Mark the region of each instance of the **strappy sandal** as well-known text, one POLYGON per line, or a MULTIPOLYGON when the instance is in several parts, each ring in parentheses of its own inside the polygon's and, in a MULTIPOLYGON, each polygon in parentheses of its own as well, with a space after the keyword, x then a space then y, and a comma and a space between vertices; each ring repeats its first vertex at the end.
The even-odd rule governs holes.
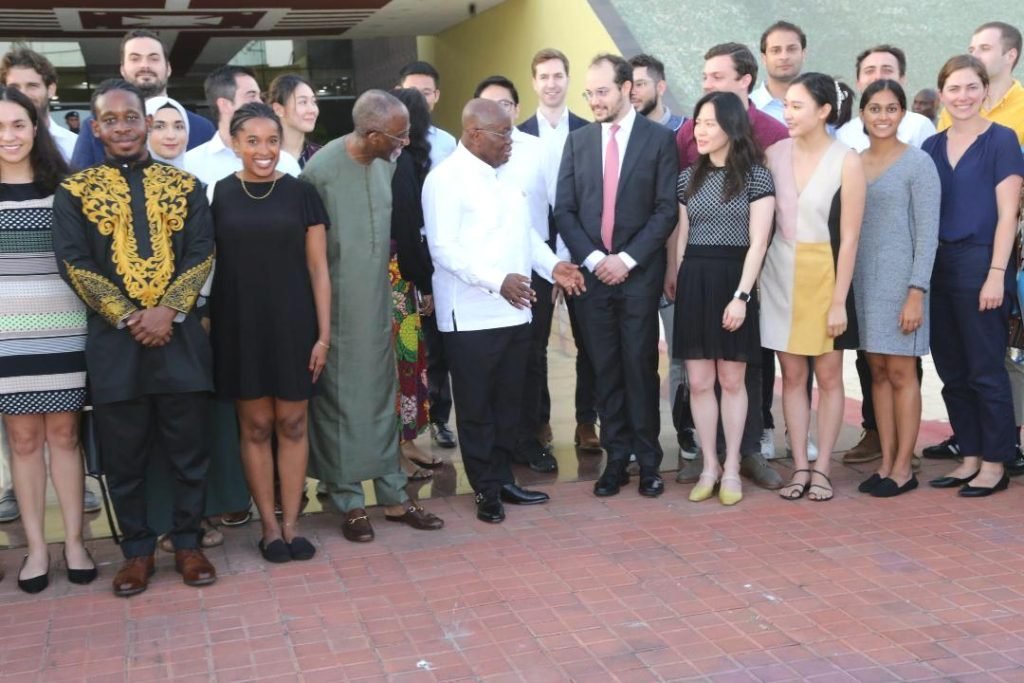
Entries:
MULTIPOLYGON (((810 484, 808 489, 812 489, 816 488, 827 493, 827 497, 812 497, 808 495, 809 500, 816 502, 825 502, 831 500, 834 496, 834 490, 830 478, 822 472, 815 470, 811 470, 812 477, 816 474, 822 476, 828 484, 828 487, 818 484, 810 484)), ((815 495, 821 495, 816 492, 809 491, 815 495)))
POLYGON ((799 469, 794 471, 790 482, 780 489, 779 496, 785 500, 794 501, 798 500, 804 497, 810 487, 810 475, 807 482, 801 484, 794 481, 797 474, 806 473, 812 474, 814 470, 808 469, 799 469), (792 487, 799 487, 795 491, 792 487))

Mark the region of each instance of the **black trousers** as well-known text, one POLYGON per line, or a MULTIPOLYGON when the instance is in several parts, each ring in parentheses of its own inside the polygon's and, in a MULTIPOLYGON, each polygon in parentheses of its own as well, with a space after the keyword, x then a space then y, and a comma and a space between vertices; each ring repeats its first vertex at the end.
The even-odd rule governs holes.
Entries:
POLYGON ((208 456, 205 437, 209 398, 205 392, 149 395, 126 401, 96 405, 94 417, 105 476, 123 538, 121 548, 125 558, 153 555, 158 535, 148 525, 145 479, 149 457, 167 458, 174 479, 164 483, 173 491, 173 509, 170 535, 175 549, 192 549, 200 547, 201 523, 205 502, 208 456))
MULTIPOLYGON (((571 330, 577 350, 576 363, 575 413, 577 423, 584 424, 596 424, 598 419, 596 382, 594 365, 584 342, 584 333, 579 321, 578 306, 578 300, 568 297, 566 301, 571 330)), ((545 422, 549 421, 550 409, 550 404, 545 422)))
POLYGON ((427 316, 421 316, 421 328, 426 349, 427 365, 427 379, 430 404, 429 409, 429 420, 433 423, 447 423, 450 417, 452 402, 451 388, 449 380, 449 366, 442 336, 437 327, 436 314, 427 316))
POLYGON ((606 452, 609 465, 626 462, 630 454, 635 453, 643 476, 658 473, 663 453, 659 443, 660 421, 658 359, 658 295, 627 296, 620 287, 609 287, 588 277, 589 292, 575 302, 586 348, 595 369, 598 413, 601 421, 601 443, 606 452))
POLYGON ((520 419, 523 379, 530 347, 531 329, 529 324, 476 331, 442 332, 445 353, 450 360, 450 369, 457 424, 463 461, 469 482, 476 493, 494 496, 503 485, 515 483, 509 462, 514 447, 520 419))
POLYGON ((979 312, 979 294, 990 267, 992 247, 984 245, 940 242, 933 270, 930 306, 932 355, 943 386, 942 393, 951 425, 965 456, 980 456, 989 462, 1009 462, 1015 455, 1016 431, 1010 382, 1004 362, 1008 336, 1012 272, 1007 275, 1003 305, 997 309, 979 312))
POLYGON ((522 402, 518 438, 519 444, 528 444, 535 439, 542 425, 547 424, 550 420, 551 403, 548 385, 547 352, 552 323, 554 308, 551 300, 553 285, 535 272, 532 272, 531 287, 535 291, 537 299, 533 306, 530 327, 531 336, 522 386, 522 402))

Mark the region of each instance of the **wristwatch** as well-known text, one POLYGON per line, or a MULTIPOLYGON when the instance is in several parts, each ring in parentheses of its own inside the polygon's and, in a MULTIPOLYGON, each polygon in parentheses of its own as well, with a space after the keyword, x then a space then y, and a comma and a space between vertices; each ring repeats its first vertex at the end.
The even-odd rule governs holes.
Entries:
POLYGON ((733 299, 738 299, 744 302, 749 302, 751 298, 751 294, 747 292, 744 292, 740 290, 736 290, 733 295, 733 299))

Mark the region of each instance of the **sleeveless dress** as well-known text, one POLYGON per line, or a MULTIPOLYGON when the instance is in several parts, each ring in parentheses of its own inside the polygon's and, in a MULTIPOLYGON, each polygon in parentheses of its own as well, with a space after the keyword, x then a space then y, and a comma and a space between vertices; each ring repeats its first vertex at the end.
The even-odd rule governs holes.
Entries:
POLYGON ((759 281, 761 300, 761 341, 765 348, 805 356, 818 356, 834 350, 857 349, 858 331, 852 286, 846 300, 848 326, 843 334, 833 339, 827 335, 827 317, 835 287, 836 265, 840 243, 839 225, 841 212, 840 195, 843 161, 850 148, 836 141, 826 150, 803 191, 798 193, 793 165, 793 139, 778 142, 766 151, 767 164, 774 178, 776 193, 775 231, 759 281))

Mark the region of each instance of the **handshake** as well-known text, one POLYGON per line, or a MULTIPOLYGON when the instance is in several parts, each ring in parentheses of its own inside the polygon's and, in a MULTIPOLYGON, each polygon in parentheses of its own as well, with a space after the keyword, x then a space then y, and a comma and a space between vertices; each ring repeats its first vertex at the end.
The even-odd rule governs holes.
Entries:
MULTIPOLYGON (((536 292, 530 287, 531 281, 530 277, 510 272, 505 278, 500 289, 501 296, 511 305, 516 308, 530 308, 536 300, 536 292)), ((576 296, 586 291, 583 274, 577 265, 564 261, 559 261, 552 271, 557 296, 558 289, 570 296, 576 296)))

